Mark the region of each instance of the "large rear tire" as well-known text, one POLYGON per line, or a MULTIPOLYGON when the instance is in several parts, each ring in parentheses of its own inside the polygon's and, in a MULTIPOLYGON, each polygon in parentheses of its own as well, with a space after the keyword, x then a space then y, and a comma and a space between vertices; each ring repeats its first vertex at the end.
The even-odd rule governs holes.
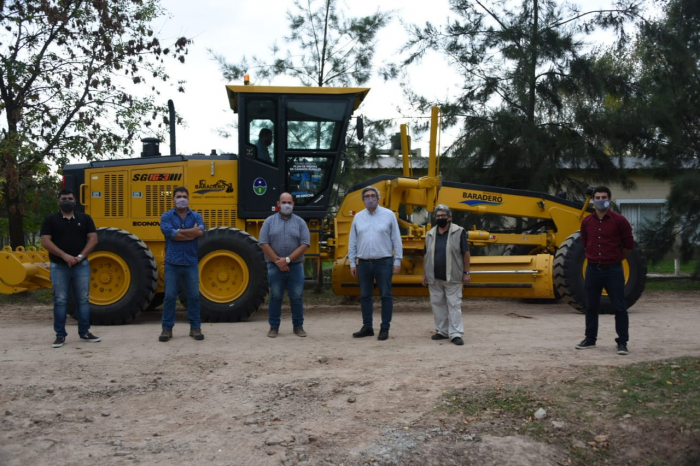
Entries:
POLYGON ((263 302, 268 291, 267 270, 263 252, 255 238, 246 232, 234 228, 220 227, 208 230, 199 242, 200 303, 202 320, 208 322, 236 322, 245 320, 253 314, 263 302))
MULTIPOLYGON (((148 307, 155 295, 158 280, 157 267, 155 258, 145 243, 135 236, 126 231, 114 228, 98 228, 98 243, 95 249, 88 257, 91 270, 90 287, 90 323, 97 325, 118 325, 127 323, 148 307)), ((76 311, 72 306, 71 315, 76 311)))
MULTIPOLYGON (((587 264, 584 247, 581 240, 580 232, 575 232, 567 238, 555 254, 553 270, 555 285, 561 296, 563 301, 582 313, 586 312, 585 271, 587 264)), ((647 270, 646 260, 639 246, 635 243, 634 249, 628 258, 623 264, 625 275, 625 297, 628 308, 632 307, 640 297, 645 287, 647 270)), ((613 314, 615 311, 609 298, 605 292, 601 298, 599 309, 600 314, 613 314)))

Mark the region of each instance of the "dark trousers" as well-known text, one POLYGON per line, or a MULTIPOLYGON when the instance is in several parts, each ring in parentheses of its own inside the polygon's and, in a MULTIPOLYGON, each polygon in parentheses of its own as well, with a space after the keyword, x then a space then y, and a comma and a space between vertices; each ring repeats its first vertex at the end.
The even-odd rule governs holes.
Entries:
POLYGON ((615 326, 618 337, 615 342, 622 343, 627 343, 629 339, 629 321, 624 293, 624 274, 622 264, 616 264, 602 269, 590 263, 586 270, 585 284, 586 300, 586 328, 585 335, 586 339, 593 342, 597 340, 599 321, 599 305, 603 288, 607 292, 615 311, 615 326))
POLYGON ((371 328, 373 325, 373 300, 374 282, 376 281, 381 299, 381 316, 382 320, 380 328, 388 330, 392 319, 393 301, 391 287, 393 272, 393 258, 389 257, 388 258, 373 260, 360 260, 358 266, 358 276, 361 293, 361 306, 363 321, 363 326, 371 328))

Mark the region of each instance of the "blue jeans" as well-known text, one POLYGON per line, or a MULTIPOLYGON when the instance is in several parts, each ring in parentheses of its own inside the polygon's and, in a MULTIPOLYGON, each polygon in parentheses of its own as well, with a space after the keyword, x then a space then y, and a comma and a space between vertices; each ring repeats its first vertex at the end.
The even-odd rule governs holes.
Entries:
POLYGON ((624 273, 622 264, 617 264, 606 269, 599 269, 595 266, 589 264, 586 270, 585 284, 586 302, 586 328, 585 335, 586 339, 593 342, 597 340, 599 316, 599 305, 603 288, 607 291, 608 295, 615 310, 615 326, 618 337, 615 342, 627 344, 629 337, 629 321, 624 293, 624 273))
POLYGON ((54 328, 57 337, 67 337, 65 326, 67 315, 67 306, 71 289, 76 303, 79 336, 86 335, 90 330, 89 315, 90 308, 89 297, 90 267, 87 258, 71 268, 66 264, 50 263, 50 276, 52 284, 54 299, 54 328))
POLYGON ((281 321, 281 309, 285 286, 287 291, 290 301, 293 327, 302 327, 304 322, 303 309, 304 270, 302 262, 293 263, 289 264, 289 272, 283 272, 273 263, 267 262, 268 280, 270 288, 270 296, 268 309, 269 313, 269 324, 271 328, 279 328, 281 321))
POLYGON ((173 265, 165 263, 164 283, 165 289, 163 305, 162 328, 168 330, 172 329, 175 324, 175 306, 180 284, 182 283, 187 299, 187 310, 190 327, 194 329, 201 328, 200 309, 199 281, 198 264, 187 266, 173 265))
POLYGON ((393 302, 391 287, 393 272, 393 258, 389 257, 384 259, 374 260, 359 260, 358 267, 358 276, 361 294, 361 306, 363 322, 363 326, 370 328, 373 326, 373 301, 374 281, 376 280, 377 285, 381 299, 381 314, 382 318, 381 329, 389 329, 392 318, 393 302))

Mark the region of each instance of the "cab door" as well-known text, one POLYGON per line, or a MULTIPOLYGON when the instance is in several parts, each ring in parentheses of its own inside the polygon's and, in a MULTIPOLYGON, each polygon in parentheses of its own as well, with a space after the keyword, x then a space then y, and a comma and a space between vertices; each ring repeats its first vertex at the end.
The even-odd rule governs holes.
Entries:
POLYGON ((239 218, 265 218, 274 212, 279 196, 284 190, 284 181, 280 173, 284 173, 283 159, 279 154, 281 131, 278 96, 264 95, 241 95, 239 115, 239 218))

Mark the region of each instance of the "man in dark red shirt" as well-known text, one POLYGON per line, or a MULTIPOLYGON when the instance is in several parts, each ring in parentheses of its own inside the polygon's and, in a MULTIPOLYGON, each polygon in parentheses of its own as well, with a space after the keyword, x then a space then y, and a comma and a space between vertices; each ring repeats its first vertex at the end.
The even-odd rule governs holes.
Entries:
POLYGON ((600 186, 595 189, 593 200, 595 213, 583 219, 580 232, 588 262, 585 279, 586 305, 586 321, 585 338, 575 349, 584 349, 595 348, 598 330, 598 308, 603 288, 607 291, 615 310, 615 321, 617 336, 617 354, 628 355, 627 343, 629 338, 629 321, 624 293, 625 281, 622 263, 630 254, 634 246, 634 241, 631 225, 623 216, 610 210, 611 190, 604 186, 600 186))

